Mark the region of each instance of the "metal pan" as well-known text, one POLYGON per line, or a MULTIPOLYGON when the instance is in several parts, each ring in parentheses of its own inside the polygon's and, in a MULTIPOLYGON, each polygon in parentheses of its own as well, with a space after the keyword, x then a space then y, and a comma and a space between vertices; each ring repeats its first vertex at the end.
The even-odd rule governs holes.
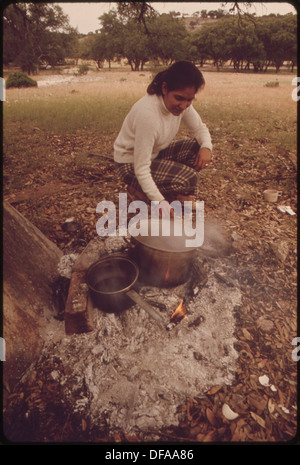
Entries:
POLYGON ((161 315, 150 305, 143 299, 139 295, 136 291, 137 287, 137 282, 139 275, 139 269, 136 263, 129 258, 120 254, 113 254, 102 258, 91 265, 86 274, 86 281, 94 304, 100 309, 106 312, 113 313, 119 313, 127 309, 135 303, 145 310, 162 326, 164 326, 164 321, 161 315))
POLYGON ((131 243, 135 246, 133 251, 131 252, 132 256, 139 266, 141 280, 150 285, 161 287, 170 287, 179 285, 187 281, 192 267, 192 263, 195 256, 196 247, 186 247, 186 240, 190 238, 183 233, 178 236, 174 235, 174 223, 170 220, 170 234, 164 235, 162 229, 164 222, 163 220, 158 220, 158 235, 151 234, 150 222, 148 222, 149 229, 148 234, 144 235, 131 236, 131 243))

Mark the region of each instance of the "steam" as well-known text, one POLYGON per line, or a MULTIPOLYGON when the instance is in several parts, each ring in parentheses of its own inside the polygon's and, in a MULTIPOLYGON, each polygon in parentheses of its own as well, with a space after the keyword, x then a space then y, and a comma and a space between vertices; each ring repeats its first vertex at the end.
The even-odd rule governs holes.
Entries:
POLYGON ((231 245, 230 241, 226 237, 226 233, 223 227, 214 219, 205 219, 204 224, 204 241, 203 245, 200 249, 208 250, 209 249, 217 252, 221 250, 228 250, 231 245))

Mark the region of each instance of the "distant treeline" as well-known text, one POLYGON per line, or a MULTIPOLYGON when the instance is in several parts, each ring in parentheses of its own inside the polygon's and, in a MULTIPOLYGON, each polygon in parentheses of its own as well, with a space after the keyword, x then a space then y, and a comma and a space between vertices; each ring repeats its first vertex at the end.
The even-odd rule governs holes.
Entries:
POLYGON ((245 17, 235 16, 228 16, 217 21, 211 24, 206 24, 199 30, 192 33, 191 41, 197 50, 197 59, 204 63, 205 60, 211 59, 217 67, 221 67, 229 59, 236 70, 253 67, 254 71, 266 71, 269 66, 275 66, 277 72, 284 62, 288 62, 291 66, 292 71, 297 62, 297 17, 291 13, 286 15, 270 15, 256 18, 249 16, 245 17))
POLYGON ((203 24, 199 29, 187 30, 183 19, 175 12, 160 15, 146 3, 136 2, 117 3, 117 7, 99 17, 99 31, 84 36, 70 27, 68 18, 58 4, 40 3, 12 3, 4 10, 3 21, 3 57, 4 65, 15 64, 30 75, 35 72, 43 65, 55 66, 64 64, 67 58, 90 60, 94 60, 100 69, 106 60, 109 64, 126 60, 132 70, 142 70, 146 63, 151 62, 157 65, 168 65, 177 60, 188 59, 203 66, 208 61, 213 63, 218 70, 229 60, 236 70, 251 69, 257 72, 265 71, 272 65, 278 71, 286 61, 293 71, 297 58, 297 18, 294 14, 261 16, 222 13, 212 16, 217 20, 203 24))

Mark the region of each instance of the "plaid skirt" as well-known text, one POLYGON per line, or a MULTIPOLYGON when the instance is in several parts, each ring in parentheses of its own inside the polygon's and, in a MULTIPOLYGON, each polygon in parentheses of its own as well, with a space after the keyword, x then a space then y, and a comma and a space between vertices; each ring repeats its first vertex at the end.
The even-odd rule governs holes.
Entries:
MULTIPOLYGON (((157 158, 153 160, 150 167, 151 171, 151 175, 155 183, 162 195, 167 196, 171 194, 192 195, 196 195, 199 176, 199 173, 192 167, 200 147, 196 139, 191 139, 187 138, 174 141, 165 149, 159 152, 157 158)), ((133 163, 116 163, 117 173, 125 184, 141 191, 141 188, 135 175, 133 163)))

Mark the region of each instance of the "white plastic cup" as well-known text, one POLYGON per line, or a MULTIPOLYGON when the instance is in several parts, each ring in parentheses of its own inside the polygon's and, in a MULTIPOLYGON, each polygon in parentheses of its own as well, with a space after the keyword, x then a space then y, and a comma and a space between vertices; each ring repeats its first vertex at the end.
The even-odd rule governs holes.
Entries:
POLYGON ((278 200, 278 196, 281 195, 281 191, 280 191, 273 189, 268 189, 263 192, 264 199, 269 202, 275 202, 278 200))

